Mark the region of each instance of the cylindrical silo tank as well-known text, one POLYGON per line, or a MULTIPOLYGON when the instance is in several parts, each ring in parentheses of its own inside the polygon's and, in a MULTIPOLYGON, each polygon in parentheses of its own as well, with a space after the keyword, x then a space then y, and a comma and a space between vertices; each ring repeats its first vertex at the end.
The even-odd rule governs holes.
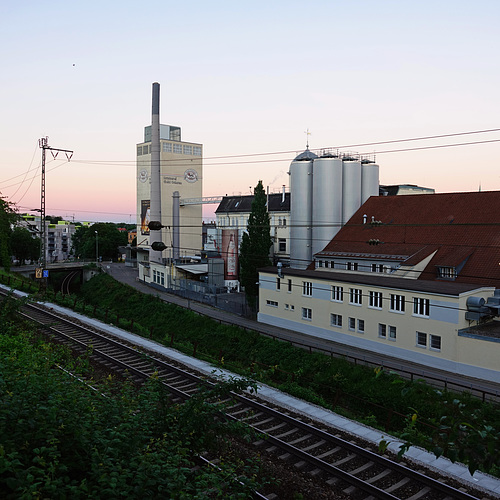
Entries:
POLYGON ((365 203, 366 200, 371 196, 379 196, 379 165, 375 163, 371 162, 362 162, 361 169, 361 204, 365 203))
POLYGON ((313 195, 312 218, 313 223, 312 230, 312 256, 325 248, 325 247, 340 229, 342 222, 342 160, 337 157, 326 156, 315 159, 313 163, 313 195))
POLYGON ((306 150, 295 158, 291 163, 289 172, 290 178, 290 266, 299 269, 304 269, 308 266, 312 259, 311 247, 312 203, 313 159, 317 157, 314 153, 306 150))
POLYGON ((343 160, 343 224, 345 224, 358 209, 361 205, 361 162, 357 160, 343 160))

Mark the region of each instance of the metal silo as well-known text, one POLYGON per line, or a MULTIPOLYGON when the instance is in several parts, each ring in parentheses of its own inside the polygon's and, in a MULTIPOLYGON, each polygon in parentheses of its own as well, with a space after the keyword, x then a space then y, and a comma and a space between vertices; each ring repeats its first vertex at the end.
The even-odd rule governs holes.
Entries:
POLYGON ((322 250, 331 240, 340 229, 342 221, 342 187, 343 171, 342 160, 337 157, 325 156, 315 159, 313 163, 313 192, 312 219, 313 223, 312 236, 312 255, 322 250))
POLYGON ((361 161, 348 158, 344 158, 343 165, 343 223, 345 224, 358 209, 361 205, 361 161))
POLYGON ((379 165, 375 163, 368 161, 364 161, 361 165, 361 205, 371 196, 379 196, 379 165))
POLYGON ((290 229, 290 266, 299 269, 304 269, 308 266, 312 259, 311 239, 312 213, 312 193, 313 171, 313 161, 317 156, 307 149, 295 158, 290 165, 290 229))

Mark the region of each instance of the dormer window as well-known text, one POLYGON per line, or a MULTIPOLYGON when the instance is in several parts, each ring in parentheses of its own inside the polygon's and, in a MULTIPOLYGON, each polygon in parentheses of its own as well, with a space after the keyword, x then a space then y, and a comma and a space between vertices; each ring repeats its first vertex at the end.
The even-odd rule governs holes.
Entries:
POLYGON ((455 280, 457 276, 457 272, 455 267, 449 266, 439 266, 437 267, 438 277, 442 279, 455 280))

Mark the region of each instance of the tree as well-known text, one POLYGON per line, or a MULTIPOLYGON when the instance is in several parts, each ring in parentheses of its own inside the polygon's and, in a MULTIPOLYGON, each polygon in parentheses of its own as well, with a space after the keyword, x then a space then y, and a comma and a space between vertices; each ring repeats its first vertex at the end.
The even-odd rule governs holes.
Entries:
POLYGON ((116 259, 118 255, 118 246, 127 246, 127 233, 118 231, 116 225, 112 223, 96 223, 89 227, 85 226, 79 226, 76 231, 72 239, 72 249, 75 257, 86 259, 97 259, 96 251, 98 247, 99 257, 106 259, 116 259))
POLYGON ((258 268, 267 266, 272 264, 269 258, 269 250, 272 244, 272 240, 270 234, 270 220, 266 205, 266 197, 262 182, 260 179, 254 190, 254 198, 252 202, 251 211, 248 222, 247 231, 243 235, 240 250, 239 263, 240 261, 240 281, 245 290, 247 300, 251 308, 255 310, 258 293, 258 268))
POLYGON ((14 256, 19 262, 20 266, 25 260, 29 260, 33 261, 38 259, 40 257, 41 241, 39 238, 34 238, 32 234, 28 229, 21 227, 17 227, 12 231, 10 239, 11 251, 14 256))
POLYGON ((10 269, 11 260, 10 247, 10 237, 12 230, 12 226, 15 222, 17 218, 17 215, 8 202, 0 197, 0 266, 1 266, 8 270, 10 269))

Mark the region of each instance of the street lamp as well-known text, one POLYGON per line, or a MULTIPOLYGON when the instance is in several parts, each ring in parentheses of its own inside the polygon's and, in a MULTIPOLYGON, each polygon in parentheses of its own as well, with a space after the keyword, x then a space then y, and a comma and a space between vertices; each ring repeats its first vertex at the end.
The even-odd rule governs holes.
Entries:
POLYGON ((98 232, 99 231, 95 230, 96 240, 96 267, 98 267, 99 260, 98 245, 98 232))

